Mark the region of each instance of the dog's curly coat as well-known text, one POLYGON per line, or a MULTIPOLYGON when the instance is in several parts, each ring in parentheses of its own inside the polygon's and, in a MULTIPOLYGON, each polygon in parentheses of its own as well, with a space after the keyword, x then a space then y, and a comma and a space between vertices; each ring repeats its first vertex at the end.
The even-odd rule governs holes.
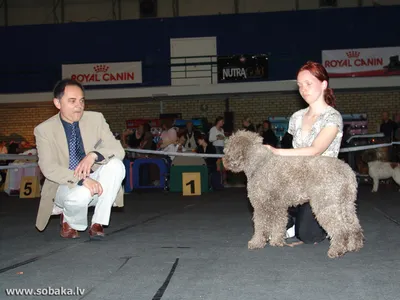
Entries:
POLYGON ((254 235, 248 243, 248 249, 264 248, 268 240, 271 246, 285 246, 284 240, 288 218, 287 208, 309 202, 318 222, 326 231, 331 238, 328 254, 330 258, 338 257, 350 251, 357 251, 363 247, 363 232, 356 213, 357 183, 356 176, 352 169, 344 162, 336 158, 321 156, 283 156, 275 155, 266 147, 262 145, 262 138, 257 133, 241 130, 230 136, 225 145, 223 161, 225 168, 235 173, 244 171, 248 180, 247 184, 248 196, 253 207, 254 235))

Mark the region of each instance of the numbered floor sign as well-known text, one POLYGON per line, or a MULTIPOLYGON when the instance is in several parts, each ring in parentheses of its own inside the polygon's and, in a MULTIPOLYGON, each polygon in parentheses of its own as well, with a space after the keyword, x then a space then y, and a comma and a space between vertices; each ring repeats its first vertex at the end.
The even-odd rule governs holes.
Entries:
POLYGON ((25 176, 21 178, 20 187, 20 198, 33 198, 40 197, 40 187, 39 178, 36 176, 25 176))
POLYGON ((201 195, 201 174, 198 172, 192 172, 188 173, 182 173, 182 191, 184 196, 194 196, 201 195))

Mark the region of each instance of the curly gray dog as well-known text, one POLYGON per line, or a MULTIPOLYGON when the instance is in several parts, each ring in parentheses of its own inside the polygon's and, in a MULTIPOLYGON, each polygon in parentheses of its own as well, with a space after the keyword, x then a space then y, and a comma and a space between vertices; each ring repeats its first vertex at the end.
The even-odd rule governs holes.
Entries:
POLYGON ((248 196, 253 207, 254 235, 248 243, 248 249, 264 248, 268 240, 271 246, 285 246, 284 240, 288 218, 288 208, 309 202, 317 221, 323 227, 330 237, 330 247, 328 253, 329 258, 335 258, 343 255, 347 252, 360 250, 363 246, 364 240, 363 232, 356 213, 357 183, 356 176, 352 169, 344 162, 336 158, 321 156, 281 156, 275 155, 266 147, 262 145, 262 138, 256 133, 242 130, 235 133, 227 140, 224 150, 223 164, 226 169, 236 173, 244 171, 248 180, 247 184, 248 196))

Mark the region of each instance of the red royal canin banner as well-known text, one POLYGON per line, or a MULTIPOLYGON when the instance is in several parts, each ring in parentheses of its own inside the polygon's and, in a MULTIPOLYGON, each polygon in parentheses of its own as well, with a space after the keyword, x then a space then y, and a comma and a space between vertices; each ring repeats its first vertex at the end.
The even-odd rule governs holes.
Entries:
POLYGON ((84 85, 107 85, 130 84, 142 83, 142 66, 141 62, 121 62, 119 63, 108 63, 86 64, 74 64, 62 65, 62 77, 75 79, 84 85))
POLYGON ((322 51, 322 61, 324 66, 329 74, 330 77, 358 77, 387 76, 400 75, 400 63, 399 59, 400 51, 400 47, 389 47, 387 48, 372 48, 354 49, 332 50, 326 50, 322 51))

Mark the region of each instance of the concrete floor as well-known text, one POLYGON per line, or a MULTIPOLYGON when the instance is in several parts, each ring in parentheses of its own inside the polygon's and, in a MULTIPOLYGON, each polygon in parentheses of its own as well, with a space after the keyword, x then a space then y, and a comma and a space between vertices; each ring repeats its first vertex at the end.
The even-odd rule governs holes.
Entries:
POLYGON ((400 193, 397 186, 381 186, 379 193, 370 193, 371 185, 359 185, 359 214, 366 238, 365 246, 359 253, 350 253, 339 259, 328 259, 327 254, 329 240, 317 245, 304 245, 293 248, 276 248, 268 246, 261 250, 249 251, 246 244, 253 232, 251 218, 245 188, 232 188, 210 193, 197 197, 185 197, 175 193, 165 194, 161 191, 147 191, 125 195, 125 209, 112 212, 110 227, 106 229, 107 239, 100 242, 89 241, 87 233, 82 233, 80 240, 65 240, 59 237, 59 218, 53 218, 44 232, 38 232, 34 226, 39 199, 21 199, 1 193, 0 201, 0 299, 84 299, 89 300, 116 299, 161 299, 165 300, 196 299, 244 299, 255 300, 259 299, 356 300, 399 299, 400 295, 400 193), (5 290, 12 288, 37 289, 46 287, 70 289, 80 288, 85 290, 82 296, 56 296, 50 297, 6 296, 5 290))

